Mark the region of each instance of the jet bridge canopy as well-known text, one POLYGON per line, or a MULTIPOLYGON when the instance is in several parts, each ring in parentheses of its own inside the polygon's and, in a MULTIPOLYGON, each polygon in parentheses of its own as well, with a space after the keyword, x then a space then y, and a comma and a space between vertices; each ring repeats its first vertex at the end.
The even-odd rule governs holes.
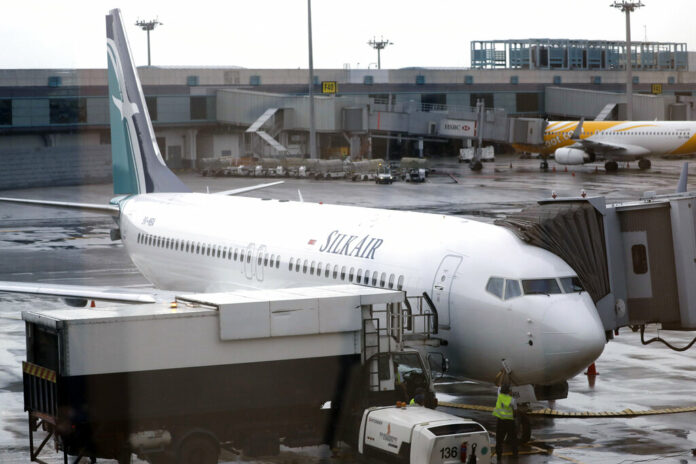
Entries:
POLYGON ((602 213, 587 202, 560 201, 552 203, 544 203, 532 206, 501 220, 496 221, 496 224, 512 230, 519 238, 528 243, 548 250, 562 258, 577 272, 578 276, 595 303, 608 294, 610 289, 602 213))

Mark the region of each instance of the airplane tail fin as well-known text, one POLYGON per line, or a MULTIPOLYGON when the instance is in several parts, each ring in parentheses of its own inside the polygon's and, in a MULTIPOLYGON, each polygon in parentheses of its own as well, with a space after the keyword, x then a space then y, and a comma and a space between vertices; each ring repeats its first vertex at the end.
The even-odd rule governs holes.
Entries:
POLYGON ((574 140, 580 139, 584 122, 584 117, 582 117, 578 123, 572 135, 571 134, 571 139, 574 140))
POLYGON ((120 10, 113 8, 106 17, 107 48, 108 58, 108 78, 114 194, 138 194, 160 192, 186 192, 190 191, 166 165, 159 150, 139 79, 127 39, 120 10))
POLYGON ((688 169, 688 162, 684 162, 682 168, 680 175, 676 192, 679 193, 687 193, 688 169))

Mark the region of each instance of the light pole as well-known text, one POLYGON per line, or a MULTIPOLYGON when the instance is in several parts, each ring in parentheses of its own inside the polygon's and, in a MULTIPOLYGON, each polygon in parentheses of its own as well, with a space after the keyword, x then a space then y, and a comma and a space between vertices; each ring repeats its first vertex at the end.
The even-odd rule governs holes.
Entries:
POLYGON ((383 39, 383 38, 378 41, 373 38, 374 39, 368 42, 368 43, 372 48, 376 49, 378 53, 378 57, 377 68, 381 70, 381 50, 385 48, 388 45, 393 45, 393 43, 383 39))
POLYGON ((149 21, 144 21, 138 20, 135 25, 140 27, 147 32, 147 39, 148 61, 148 66, 152 65, 151 64, 150 43, 150 31, 154 30, 157 25, 163 25, 157 19, 149 21))
POLYGON ((632 68, 632 51, 630 25, 630 14, 637 8, 644 6, 641 0, 635 1, 622 0, 624 1, 615 1, 611 6, 618 9, 625 13, 626 21, 626 104, 627 120, 633 120, 633 91, 632 68))
POLYGON ((310 159, 317 159, 316 146, 315 114, 314 101, 314 95, 313 88, 314 84, 313 63, 312 31, 311 18, 311 0, 308 0, 308 38, 309 60, 309 85, 308 83, 310 106, 310 151, 310 159))

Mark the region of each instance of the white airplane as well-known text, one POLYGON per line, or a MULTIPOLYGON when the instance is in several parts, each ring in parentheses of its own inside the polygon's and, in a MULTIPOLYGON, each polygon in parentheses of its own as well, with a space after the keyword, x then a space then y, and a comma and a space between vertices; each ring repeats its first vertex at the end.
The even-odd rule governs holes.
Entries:
POLYGON ((112 10, 107 17, 108 68, 115 195, 109 206, 2 198, 6 201, 73 208, 110 214, 116 219, 124 247, 137 268, 156 288, 151 290, 8 282, 0 282, 0 291, 61 296, 74 305, 92 299, 127 302, 153 302, 181 292, 222 292, 245 288, 263 289, 344 283, 401 289, 412 295, 429 294, 439 314, 440 336, 449 342, 441 348, 450 361, 452 374, 493 383, 504 359, 518 384, 549 385, 570 379, 600 356, 606 341, 603 326, 589 294, 581 289, 576 273, 556 255, 520 241, 511 231, 498 226, 445 215, 229 196, 249 188, 217 194, 193 193, 167 168, 159 152, 134 63, 129 50, 119 10, 112 10))
POLYGON ((577 165, 593 162, 598 158, 606 159, 605 167, 606 171, 617 171, 619 162, 638 161, 639 169, 648 169, 652 166, 648 157, 669 154, 687 154, 696 152, 696 121, 581 121, 550 121, 545 130, 543 147, 516 145, 515 148, 521 151, 539 152, 542 158, 542 168, 548 168, 546 158, 553 153, 556 163, 566 165, 577 165))

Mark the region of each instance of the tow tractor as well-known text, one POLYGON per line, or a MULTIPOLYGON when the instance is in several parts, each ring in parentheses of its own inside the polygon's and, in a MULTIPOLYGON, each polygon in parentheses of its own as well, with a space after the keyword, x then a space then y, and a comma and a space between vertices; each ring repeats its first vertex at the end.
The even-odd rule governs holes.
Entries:
POLYGON ((374 181, 378 184, 389 184, 393 183, 394 178, 391 171, 389 165, 384 165, 380 163, 378 167, 376 176, 374 181))
POLYGON ((277 455, 281 443, 288 447, 346 443, 361 454, 409 463, 491 462, 489 438, 484 428, 471 420, 433 410, 437 405, 429 369, 418 351, 404 348, 404 327, 414 327, 414 316, 428 319, 422 324, 433 328, 432 314, 412 315, 405 294, 400 291, 350 285, 182 295, 169 303, 26 312, 27 361, 23 363, 24 401, 30 425, 30 460, 42 463, 39 456, 51 436, 67 462, 68 456, 117 459, 121 463, 129 462, 133 453, 150 462, 216 464, 222 447, 249 456, 277 455))

